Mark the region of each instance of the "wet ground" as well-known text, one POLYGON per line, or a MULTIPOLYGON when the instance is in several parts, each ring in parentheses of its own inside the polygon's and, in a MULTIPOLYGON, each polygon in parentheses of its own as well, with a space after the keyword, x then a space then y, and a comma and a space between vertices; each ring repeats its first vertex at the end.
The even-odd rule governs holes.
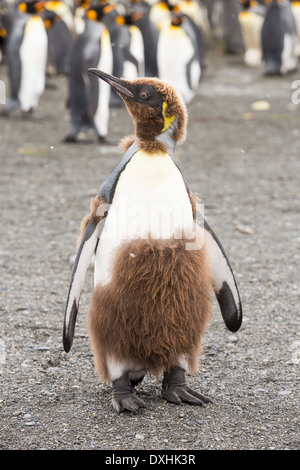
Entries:
MULTIPOLYGON (((247 69, 239 57, 222 55, 216 50, 207 56, 207 65, 197 97, 189 107, 189 124, 186 142, 178 149, 178 161, 191 189, 197 192, 205 205, 205 215, 224 245, 235 272, 244 307, 244 321, 239 333, 233 334, 226 330, 216 304, 213 319, 205 336, 199 372, 187 380, 193 387, 212 398, 214 402, 205 408, 171 405, 160 398, 161 378, 147 377, 138 392, 148 406, 137 414, 125 413, 118 415, 111 408, 111 387, 99 381, 94 372, 85 321, 93 282, 93 271, 89 270, 83 294, 73 347, 68 355, 64 353, 61 338, 64 306, 80 222, 89 209, 89 201, 121 156, 117 146, 99 145, 91 135, 86 143, 68 144, 61 142, 68 128, 67 89, 65 77, 49 77, 47 90, 41 99, 36 118, 24 120, 18 116, 0 120, 0 155, 1 233, 0 256, 1 282, 0 313, 0 449, 128 449, 194 450, 199 449, 299 449, 299 378, 300 360, 299 311, 300 289, 299 275, 300 219, 299 185, 300 163, 300 104, 292 104, 292 82, 299 78, 299 73, 283 77, 264 77, 261 70, 247 69)), ((134 129, 125 109, 112 108, 109 137, 118 140, 134 129)), ((6 79, 6 68, 1 65, 0 78, 6 79)))

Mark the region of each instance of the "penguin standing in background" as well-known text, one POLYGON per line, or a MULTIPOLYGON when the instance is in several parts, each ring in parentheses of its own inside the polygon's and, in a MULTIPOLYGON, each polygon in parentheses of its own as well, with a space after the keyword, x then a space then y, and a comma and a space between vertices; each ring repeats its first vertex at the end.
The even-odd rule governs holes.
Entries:
POLYGON ((0 0, 0 63, 2 63, 4 57, 6 52, 5 53, 7 39, 10 33, 11 26, 13 21, 14 14, 14 10, 12 6, 4 0, 0 0))
POLYGON ((46 9, 40 14, 44 22, 48 36, 49 50, 49 65, 54 65, 56 74, 61 74, 68 75, 70 67, 71 54, 73 41, 73 37, 72 33, 65 22, 55 11, 46 9))
POLYGON ((1 63, 5 54, 5 43, 7 36, 7 30, 4 26, 3 22, 3 18, 0 13, 0 63, 1 63))
POLYGON ((128 16, 130 24, 136 26, 140 30, 142 37, 143 45, 144 69, 144 76, 158 76, 157 59, 157 46, 159 33, 157 28, 153 22, 149 18, 148 12, 140 7, 139 11, 130 11, 128 16))
POLYGON ((298 40, 295 20, 291 9, 291 5, 289 1, 279 1, 273 0, 267 10, 262 30, 262 48, 263 58, 265 65, 265 74, 270 75, 276 74, 285 75, 296 70, 298 61, 297 50, 298 40))
POLYGON ((85 14, 86 10, 89 6, 90 2, 90 0, 74 0, 74 10, 73 15, 74 21, 75 35, 79 35, 83 33, 85 28, 85 14))
POLYGON ((101 20, 103 15, 103 6, 99 4, 97 9, 93 6, 87 9, 84 20, 85 26, 83 33, 78 36, 74 41, 72 50, 70 63, 69 88, 70 125, 64 140, 66 142, 76 142, 80 138, 80 134, 92 129, 96 135, 99 142, 107 143, 107 139, 109 115, 110 88, 105 82, 101 83, 93 76, 88 76, 87 69, 91 67, 100 67, 108 73, 112 73, 113 67, 113 56, 110 35, 108 29, 101 20))
POLYGON ((160 0, 158 1, 152 5, 149 11, 149 16, 150 20, 154 23, 159 30, 161 30, 164 26, 168 26, 170 24, 171 20, 171 8, 172 8, 168 0, 160 0))
MULTIPOLYGON (((91 3, 89 11, 96 11, 99 19, 105 24, 109 32, 111 40, 113 56, 113 74, 119 76, 130 78, 134 78, 145 74, 145 57, 143 36, 140 30, 135 23, 131 16, 126 14, 126 9, 119 5, 114 5, 104 2, 99 4, 91 3)), ((112 90, 110 101, 110 106, 123 106, 123 102, 113 89, 112 90)))
POLYGON ((293 15, 295 20, 298 37, 298 44, 296 50, 298 57, 300 57, 300 1, 292 1, 291 3, 291 7, 293 15))
POLYGON ((9 74, 10 88, 10 97, 3 113, 7 115, 15 108, 19 108, 26 114, 32 112, 37 106, 40 98, 45 88, 48 47, 48 40, 46 31, 42 18, 36 13, 39 6, 39 0, 30 0, 19 3, 7 42, 6 53, 9 74))
POLYGON ((92 68, 91 72, 106 82, 120 94, 135 124, 135 135, 123 140, 124 155, 101 187, 99 193, 91 202, 91 212, 82 223, 81 242, 74 262, 64 316, 63 342, 66 353, 71 349, 80 298, 88 265, 95 253, 94 289, 88 315, 88 326, 96 369, 101 379, 112 383, 112 405, 117 412, 128 410, 135 412, 146 405, 136 394, 135 387, 147 373, 156 375, 163 371, 162 396, 169 402, 179 404, 183 402, 201 406, 211 401, 188 386, 185 376, 188 369, 192 372, 197 370, 202 337, 211 315, 212 305, 211 295, 214 289, 226 326, 232 331, 238 331, 242 321, 242 310, 239 294, 230 264, 218 239, 201 214, 196 198, 189 188, 173 158, 176 144, 184 140, 186 129, 186 112, 184 103, 172 86, 156 78, 140 78, 132 81, 120 79, 92 68))
POLYGON ((194 22, 200 30, 206 34, 209 32, 209 22, 207 9, 203 3, 199 0, 182 0, 175 4, 178 8, 180 12, 192 18, 194 22))
POLYGON ((118 17, 117 20, 124 30, 123 33, 128 34, 128 38, 129 48, 123 48, 124 52, 123 72, 122 75, 124 78, 133 79, 145 75, 145 63, 144 42, 142 34, 140 30, 134 23, 134 16, 130 14, 128 16, 127 14, 118 17))
POLYGON ((227 54, 240 54, 243 50, 243 41, 241 29, 238 18, 241 8, 237 0, 216 0, 210 7, 211 26, 214 34, 221 42, 223 52, 227 54))
POLYGON ((157 54, 158 74, 159 78, 168 82, 181 94, 186 104, 188 104, 192 101, 199 86, 201 75, 201 63, 203 59, 203 41, 202 44, 202 50, 200 50, 198 37, 202 38, 200 31, 188 16, 172 12, 172 18, 170 26, 165 26, 160 30, 157 48, 157 54))
POLYGON ((245 52, 244 53, 244 61, 247 66, 254 67, 259 67, 262 63, 262 39, 261 41, 262 29, 266 12, 266 6, 254 1, 249 1, 249 8, 239 13, 239 20, 241 27, 245 52))
POLYGON ((46 0, 43 6, 46 10, 55 12, 60 19, 61 19, 68 29, 73 36, 75 33, 75 26, 74 15, 70 5, 65 1, 57 0, 46 0))

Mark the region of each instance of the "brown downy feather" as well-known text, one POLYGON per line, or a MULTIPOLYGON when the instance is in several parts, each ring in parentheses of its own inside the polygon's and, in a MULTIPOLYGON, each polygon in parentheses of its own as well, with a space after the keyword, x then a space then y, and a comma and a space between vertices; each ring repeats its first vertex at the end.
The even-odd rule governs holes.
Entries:
POLYGON ((119 146, 120 150, 125 153, 127 150, 133 143, 136 137, 136 136, 132 134, 125 137, 120 141, 119 146))
POLYGON ((117 250, 112 280, 108 286, 95 286, 88 315, 88 325, 95 361, 96 371, 103 380, 110 381, 106 360, 111 357, 118 361, 136 361, 143 364, 149 373, 157 374, 162 369, 166 370, 177 361, 181 355, 185 355, 191 371, 196 371, 198 364, 198 357, 201 347, 201 338, 211 314, 211 277, 207 263, 205 247, 200 250, 187 250, 185 240, 148 240, 141 239, 125 243, 117 250))
POLYGON ((190 191, 188 193, 192 208, 193 218, 195 221, 196 219, 196 214, 197 204, 201 203, 200 202, 200 200, 198 196, 194 193, 190 191))
POLYGON ((90 206, 91 211, 90 214, 86 215, 83 219, 81 223, 80 232, 78 239, 78 244, 80 244, 87 225, 89 221, 93 220, 97 223, 103 219, 107 214, 107 204, 105 200, 102 196, 97 195, 97 196, 91 199, 90 206))

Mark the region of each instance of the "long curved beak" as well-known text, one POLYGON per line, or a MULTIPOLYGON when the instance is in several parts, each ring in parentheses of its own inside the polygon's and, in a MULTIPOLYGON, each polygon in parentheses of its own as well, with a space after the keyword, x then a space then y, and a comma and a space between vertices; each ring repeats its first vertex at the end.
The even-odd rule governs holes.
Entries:
POLYGON ((123 80, 118 78, 114 76, 101 71, 95 68, 91 68, 87 71, 96 75, 101 79, 108 83, 115 90, 122 95, 130 98, 134 98, 134 94, 130 91, 130 84, 129 84, 123 80))

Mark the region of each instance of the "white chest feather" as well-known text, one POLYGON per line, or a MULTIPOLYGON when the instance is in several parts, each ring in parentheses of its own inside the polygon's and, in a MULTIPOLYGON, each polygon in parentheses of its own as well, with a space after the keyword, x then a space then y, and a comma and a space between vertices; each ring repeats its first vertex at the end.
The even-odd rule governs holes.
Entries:
POLYGON ((185 185, 180 172, 169 155, 165 154, 150 155, 142 151, 138 151, 132 158, 120 176, 113 199, 98 246, 95 261, 95 285, 99 282, 104 284, 110 281, 115 250, 124 242, 138 238, 153 239, 160 239, 181 238, 192 230, 193 222, 192 209, 185 185))
POLYGON ((21 70, 21 81, 19 93, 19 98, 21 105, 22 111, 28 111, 32 108, 36 107, 39 99, 44 90, 45 84, 47 58, 48 42, 47 35, 44 24, 41 18, 37 16, 30 18, 25 26, 23 42, 20 48, 21 70))

